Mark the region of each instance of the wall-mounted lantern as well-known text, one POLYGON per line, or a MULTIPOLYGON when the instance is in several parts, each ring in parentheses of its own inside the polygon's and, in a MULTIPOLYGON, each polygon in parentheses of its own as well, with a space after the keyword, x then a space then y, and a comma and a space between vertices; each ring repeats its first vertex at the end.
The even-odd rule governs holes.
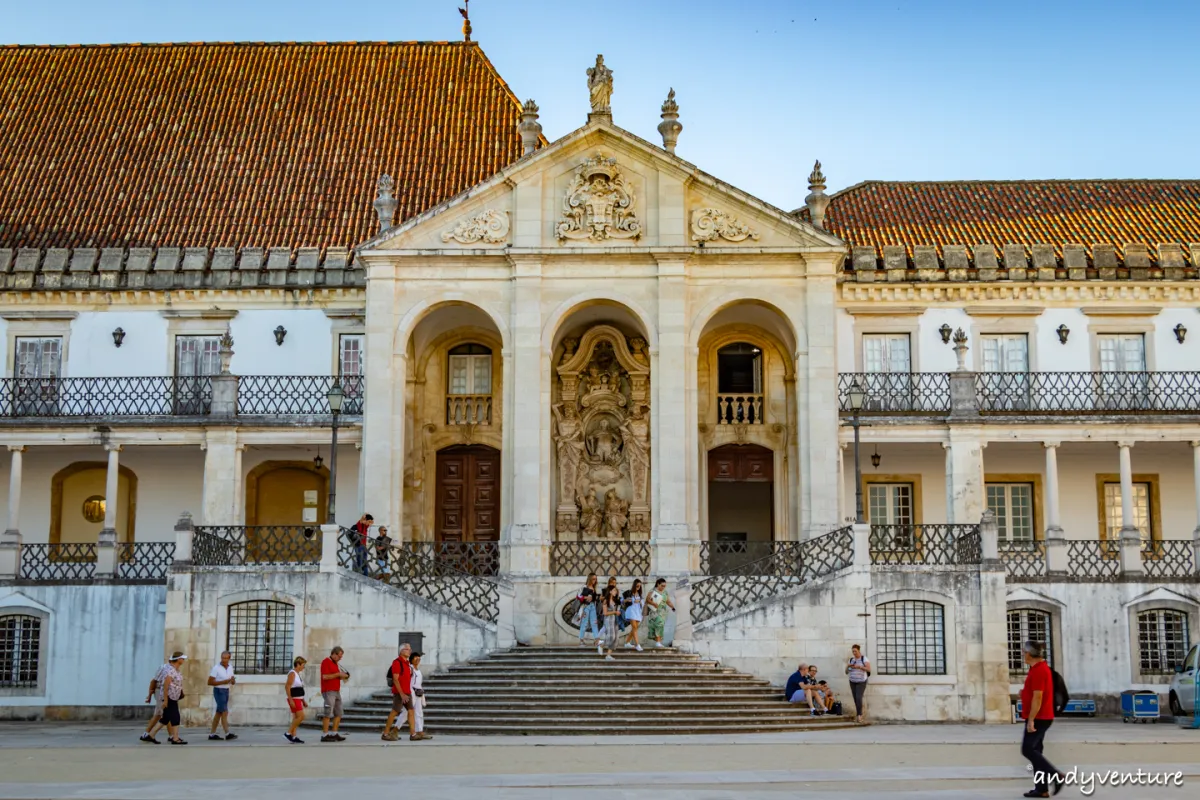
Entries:
POLYGON ((282 346, 287 335, 287 331, 281 324, 273 330, 277 346, 282 346))
POLYGON ((944 344, 949 344, 952 332, 951 326, 947 324, 943 323, 938 330, 944 344))
POLYGON ((871 463, 874 468, 878 468, 881 463, 881 457, 877 450, 877 445, 874 452, 870 457, 871 463))
POLYGON ((319 450, 317 454, 314 458, 313 461, 315 469, 319 471, 321 470, 323 466, 324 460, 321 456, 319 450))
POLYGON ((1185 340, 1187 332, 1187 329, 1181 322, 1174 327, 1173 331, 1178 342, 1178 343, 1183 344, 1185 340))
POLYGON ((1060 324, 1056 331, 1061 344, 1065 345, 1067 343, 1070 332, 1069 328, 1064 324, 1060 324))
POLYGON ((120 348, 126 335, 124 330, 120 327, 117 327, 112 333, 113 342, 115 347, 120 348))

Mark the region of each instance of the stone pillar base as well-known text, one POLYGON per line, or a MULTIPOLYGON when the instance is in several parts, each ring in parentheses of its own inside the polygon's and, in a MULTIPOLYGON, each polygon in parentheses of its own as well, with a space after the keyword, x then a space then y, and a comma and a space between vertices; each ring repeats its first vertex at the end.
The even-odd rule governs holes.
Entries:
POLYGON ((22 538, 18 530, 10 529, 5 531, 0 536, 0 579, 15 579, 19 573, 22 538))

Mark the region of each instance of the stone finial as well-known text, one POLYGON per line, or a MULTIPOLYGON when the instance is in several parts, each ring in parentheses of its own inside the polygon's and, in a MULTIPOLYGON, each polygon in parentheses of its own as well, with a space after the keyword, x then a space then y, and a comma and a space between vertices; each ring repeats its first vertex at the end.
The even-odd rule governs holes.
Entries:
POLYGON ((381 232, 390 229, 393 225, 394 217, 398 202, 394 196, 395 182, 389 175, 383 174, 379 179, 377 186, 378 193, 373 205, 377 215, 381 232))
POLYGON ((952 339, 954 345, 953 349, 955 353, 957 361, 957 369, 964 372, 967 369, 966 364, 966 355, 969 348, 967 345, 968 337, 962 328, 957 328, 954 332, 952 339))
POLYGON ((679 107, 675 99, 675 90, 671 88, 665 101, 661 107, 661 114, 662 120, 657 128, 662 137, 664 148, 674 155, 679 135, 683 126, 678 121, 678 113, 679 107))
POLYGON ((218 353, 220 362, 220 375, 231 375, 231 360, 234 353, 233 349, 234 341, 231 334, 231 329, 227 326, 226 330, 219 342, 219 349, 218 353))
POLYGON ((469 17, 469 0, 464 0, 464 6, 458 9, 460 14, 464 19, 462 30, 465 42, 471 42, 472 27, 469 17))
POLYGON ((826 179, 821 170, 821 162, 817 160, 809 177, 809 185, 810 193, 805 199, 805 203, 809 211, 811 224, 818 229, 824 229, 824 220, 825 212, 830 202, 830 198, 825 193, 826 179))
POLYGON ((518 126, 518 131, 521 138, 523 149, 523 155, 528 155, 534 151, 542 132, 542 126, 537 121, 539 117, 539 108, 533 99, 529 99, 523 105, 518 126))

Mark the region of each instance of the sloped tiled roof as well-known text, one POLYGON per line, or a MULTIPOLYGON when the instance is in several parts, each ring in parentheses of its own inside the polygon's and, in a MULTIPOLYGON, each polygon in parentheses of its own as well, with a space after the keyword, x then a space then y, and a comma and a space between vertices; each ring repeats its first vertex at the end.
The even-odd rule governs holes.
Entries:
POLYGON ((458 194, 521 156, 517 99, 476 43, 221 43, 90 46, 0 46, 0 248, 155 247, 351 248, 374 235, 379 227, 372 206, 378 177, 385 172, 397 178, 397 222, 458 194))
POLYGON ((1200 180, 1044 180, 1038 181, 864 182, 834 194, 825 218, 825 227, 853 247, 874 247, 881 255, 884 245, 905 245, 911 257, 914 246, 931 246, 993 244, 998 250, 1006 244, 1049 244, 1061 251, 1062 244, 1111 244, 1120 252, 1128 243, 1200 242, 1200 180))

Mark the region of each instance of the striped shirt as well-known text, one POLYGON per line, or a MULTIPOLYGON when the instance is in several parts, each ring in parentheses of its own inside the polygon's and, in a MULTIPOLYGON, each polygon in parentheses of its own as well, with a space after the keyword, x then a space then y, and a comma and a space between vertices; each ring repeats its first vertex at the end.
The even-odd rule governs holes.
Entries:
POLYGON ((870 664, 869 659, 862 657, 852 657, 849 661, 848 679, 852 683, 862 683, 867 681, 868 677, 867 671, 870 669, 870 664))

